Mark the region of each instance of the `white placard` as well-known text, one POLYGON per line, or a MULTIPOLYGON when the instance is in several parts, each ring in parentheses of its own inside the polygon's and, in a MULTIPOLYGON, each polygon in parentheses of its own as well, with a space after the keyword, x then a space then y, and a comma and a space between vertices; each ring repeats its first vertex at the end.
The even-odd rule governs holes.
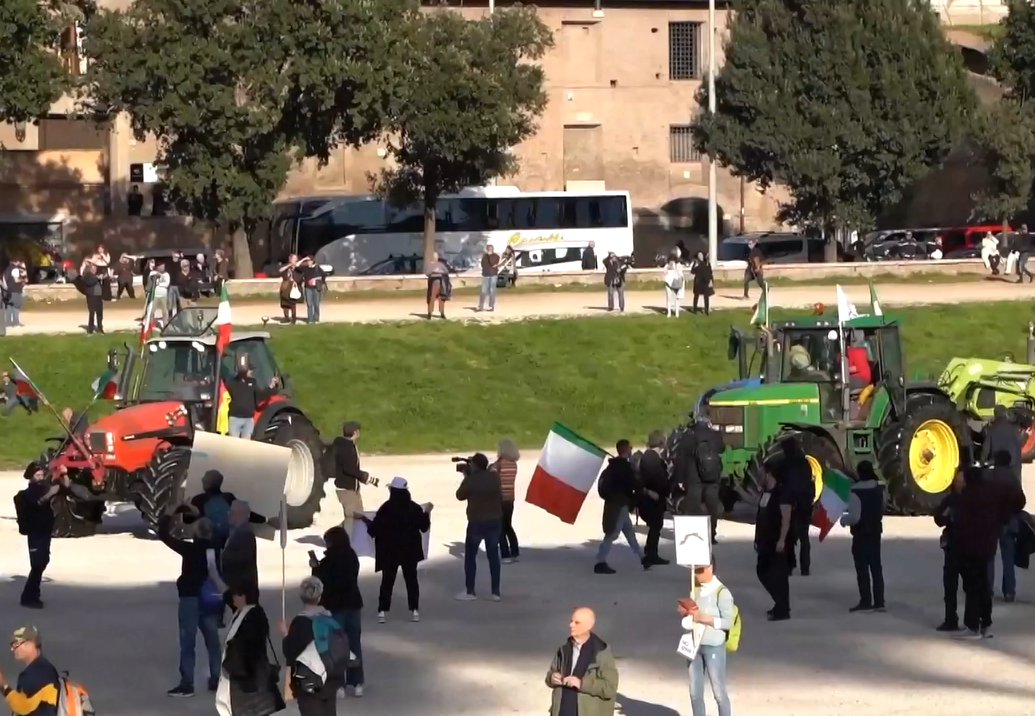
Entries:
POLYGON ((677 564, 688 567, 703 566, 711 564, 711 529, 709 516, 690 516, 678 515, 673 517, 677 564))
POLYGON ((289 448, 263 442, 230 437, 202 431, 196 431, 194 437, 187 477, 184 486, 184 497, 188 499, 203 492, 202 478, 208 470, 218 470, 223 476, 223 491, 233 493, 238 499, 247 501, 253 511, 267 518, 275 517, 279 514, 284 495, 292 452, 289 448))
MULTIPOLYGON (((353 524, 353 531, 351 539, 351 544, 358 557, 375 557, 375 545, 367 530, 366 523, 357 518, 353 524)), ((427 533, 422 533, 422 543, 425 561, 428 557, 430 545, 430 528, 427 533)), ((373 521, 376 515, 376 511, 366 511, 361 514, 373 521)), ((420 506, 427 512, 431 503, 425 503, 420 506)))
POLYGON ((692 631, 684 633, 679 642, 676 652, 690 661, 693 661, 696 656, 704 631, 704 625, 695 623, 692 631))

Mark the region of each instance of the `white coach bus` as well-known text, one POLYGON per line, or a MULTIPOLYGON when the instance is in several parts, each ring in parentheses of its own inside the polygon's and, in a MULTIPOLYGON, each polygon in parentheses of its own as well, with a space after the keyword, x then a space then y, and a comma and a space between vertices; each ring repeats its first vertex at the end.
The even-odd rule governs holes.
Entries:
MULTIPOLYGON (((583 251, 593 242, 599 262, 611 250, 621 257, 633 254, 632 213, 628 191, 521 192, 515 187, 492 186, 466 189, 456 195, 442 196, 436 208, 436 247, 456 271, 477 270, 483 248, 491 243, 499 254, 508 246, 514 247, 518 272, 580 271, 583 251)), ((335 275, 422 273, 423 213, 420 207, 397 208, 371 195, 308 196, 277 202, 271 227, 267 265, 283 262, 290 253, 313 256, 319 263, 332 265, 335 275)))

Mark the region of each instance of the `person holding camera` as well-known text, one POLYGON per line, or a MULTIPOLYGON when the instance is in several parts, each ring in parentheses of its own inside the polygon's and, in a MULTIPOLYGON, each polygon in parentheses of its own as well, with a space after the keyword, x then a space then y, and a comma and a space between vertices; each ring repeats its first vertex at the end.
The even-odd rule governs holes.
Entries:
POLYGON ((609 312, 613 311, 616 297, 620 313, 625 311, 625 276, 630 264, 626 258, 619 258, 613 251, 608 253, 603 262, 605 273, 604 281, 607 288, 608 308, 609 312))
POLYGON ((466 512, 468 521, 465 543, 464 567, 465 575, 465 591, 457 595, 456 599, 460 601, 473 601, 477 599, 476 588, 477 557, 480 545, 484 542, 489 564, 492 600, 501 601, 500 586, 501 566, 500 543, 503 513, 503 499, 500 475, 490 470, 488 458, 483 453, 476 453, 470 460, 470 465, 456 493, 456 499, 467 502, 466 512))
POLYGON ((361 484, 377 486, 378 481, 360 468, 360 458, 356 444, 360 434, 361 424, 356 421, 348 421, 343 424, 341 437, 336 437, 329 448, 332 452, 334 467, 334 481, 337 497, 343 509, 343 520, 341 524, 351 538, 353 534, 354 518, 364 511, 360 488, 361 484))

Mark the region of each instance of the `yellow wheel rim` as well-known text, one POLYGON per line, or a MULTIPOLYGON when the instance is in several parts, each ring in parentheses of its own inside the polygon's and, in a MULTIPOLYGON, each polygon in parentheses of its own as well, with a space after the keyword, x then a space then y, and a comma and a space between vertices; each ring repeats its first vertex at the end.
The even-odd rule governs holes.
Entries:
POLYGON ((951 426, 942 420, 932 419, 921 424, 912 435, 909 445, 909 468, 914 481, 921 490, 930 494, 939 494, 949 489, 959 468, 960 451, 958 440, 951 426))
POLYGON ((823 486, 823 468, 821 464, 815 457, 807 454, 806 458, 812 473, 812 477, 814 485, 814 503, 818 501, 822 492, 823 486))

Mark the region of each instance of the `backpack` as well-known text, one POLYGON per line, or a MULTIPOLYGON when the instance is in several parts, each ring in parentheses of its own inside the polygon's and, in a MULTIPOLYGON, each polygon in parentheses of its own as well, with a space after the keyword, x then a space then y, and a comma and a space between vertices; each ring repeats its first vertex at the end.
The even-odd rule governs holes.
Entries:
POLYGON ((85 687, 68 679, 68 672, 63 672, 59 679, 59 689, 57 709, 58 716, 95 716, 95 712, 91 702, 89 694, 85 687))
POLYGON ((211 497, 205 501, 203 516, 211 521, 214 528, 213 543, 220 548, 224 545, 229 536, 230 530, 229 518, 230 510, 230 504, 223 495, 211 497))
POLYGON ((609 465, 601 474, 598 480, 598 494, 601 499, 606 501, 610 498, 614 491, 613 480, 613 474, 609 465))
POLYGON ((702 436, 695 429, 695 437, 694 456, 701 482, 714 482, 721 476, 722 466, 721 459, 711 442, 706 436, 702 436))
POLYGON ((341 626, 334 618, 328 615, 313 615, 308 617, 312 623, 313 640, 297 659, 292 677, 295 687, 303 693, 312 694, 319 692, 332 675, 343 675, 350 664, 350 650, 348 638, 341 626))
POLYGON ((28 510, 26 509, 24 491, 20 491, 14 495, 13 499, 16 512, 16 517, 18 529, 20 535, 29 535, 29 519, 28 510))
MULTIPOLYGON (((730 628, 723 631, 726 635, 726 649, 729 653, 738 651, 742 632, 742 624, 740 611, 738 606, 734 602, 733 611, 733 622, 730 628)), ((724 585, 719 589, 719 594, 724 590, 729 591, 724 585)))

